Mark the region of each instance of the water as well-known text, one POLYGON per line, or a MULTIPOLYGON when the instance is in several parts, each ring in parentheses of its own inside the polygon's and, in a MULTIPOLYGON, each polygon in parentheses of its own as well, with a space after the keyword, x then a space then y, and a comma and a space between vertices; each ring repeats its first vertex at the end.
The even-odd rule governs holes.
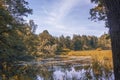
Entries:
POLYGON ((73 57, 68 59, 67 58, 63 59, 64 58, 60 59, 62 58, 55 60, 57 59, 46 59, 41 61, 35 62, 24 63, 18 67, 14 66, 13 67, 11 71, 6 73, 7 77, 6 75, 7 78, 2 79, 3 75, 0 80, 114 80, 114 76, 112 68, 102 66, 96 62, 92 62, 92 59, 89 57, 73 57))
POLYGON ((52 71, 51 75, 52 76, 48 78, 50 79, 45 78, 44 76, 38 75, 37 76, 37 80, 114 80, 114 76, 112 72, 108 73, 106 73, 110 75, 108 76, 105 75, 107 74, 103 74, 106 72, 102 71, 102 74, 100 74, 96 76, 96 74, 94 73, 92 68, 88 65, 84 66, 80 65, 75 65, 71 66, 67 66, 69 67, 61 66, 54 66, 53 69, 49 70, 52 71))

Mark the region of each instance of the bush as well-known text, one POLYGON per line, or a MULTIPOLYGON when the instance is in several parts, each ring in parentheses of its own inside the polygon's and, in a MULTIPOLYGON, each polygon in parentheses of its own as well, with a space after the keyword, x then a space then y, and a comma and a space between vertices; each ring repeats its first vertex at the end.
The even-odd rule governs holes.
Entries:
POLYGON ((102 50, 102 48, 98 48, 95 50, 100 51, 102 50))

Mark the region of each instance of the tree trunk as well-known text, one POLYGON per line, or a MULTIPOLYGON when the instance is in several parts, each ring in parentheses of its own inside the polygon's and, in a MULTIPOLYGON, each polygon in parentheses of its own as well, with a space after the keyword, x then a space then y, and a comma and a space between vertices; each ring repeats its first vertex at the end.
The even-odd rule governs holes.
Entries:
POLYGON ((107 15, 109 28, 111 39, 112 50, 113 60, 114 70, 115 80, 120 80, 120 0, 104 0, 105 5, 106 9, 106 13, 107 15))
POLYGON ((115 76, 115 80, 120 80, 120 30, 119 33, 115 32, 111 32, 110 34, 111 34, 112 48, 113 58, 114 72, 115 76))

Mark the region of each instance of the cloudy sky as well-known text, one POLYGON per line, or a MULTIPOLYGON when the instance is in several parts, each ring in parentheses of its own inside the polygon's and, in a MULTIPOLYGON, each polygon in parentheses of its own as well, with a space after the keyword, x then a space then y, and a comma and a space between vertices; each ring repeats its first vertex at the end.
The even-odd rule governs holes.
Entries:
POLYGON ((103 22, 94 22, 89 20, 88 18, 90 17, 89 13, 90 7, 91 9, 94 5, 90 3, 90 0, 26 0, 29 2, 29 6, 33 9, 33 15, 30 15, 26 20, 33 19, 36 24, 38 25, 38 27, 36 31, 37 34, 41 33, 44 30, 48 30, 50 34, 52 34, 54 36, 66 35, 71 36, 74 34, 87 35, 92 35, 99 36, 103 34, 104 32, 108 32, 108 29, 103 26, 105 26, 103 22))

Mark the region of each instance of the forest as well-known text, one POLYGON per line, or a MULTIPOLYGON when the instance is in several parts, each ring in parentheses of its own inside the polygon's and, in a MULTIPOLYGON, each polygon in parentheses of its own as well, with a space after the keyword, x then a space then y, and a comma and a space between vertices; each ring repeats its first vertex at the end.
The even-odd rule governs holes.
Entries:
POLYGON ((61 52, 70 51, 72 50, 75 51, 91 50, 97 50, 95 49, 102 50, 110 50, 111 48, 111 43, 109 35, 110 34, 106 34, 106 33, 100 36, 101 37, 92 36, 80 35, 82 36, 74 34, 72 38, 69 36, 65 36, 61 35, 60 37, 55 37, 50 34, 47 30, 44 30, 43 32, 38 35, 37 34, 38 42, 36 46, 36 47, 38 50, 36 52, 37 55, 42 54, 49 54, 47 55, 54 54, 61 54, 61 52))

